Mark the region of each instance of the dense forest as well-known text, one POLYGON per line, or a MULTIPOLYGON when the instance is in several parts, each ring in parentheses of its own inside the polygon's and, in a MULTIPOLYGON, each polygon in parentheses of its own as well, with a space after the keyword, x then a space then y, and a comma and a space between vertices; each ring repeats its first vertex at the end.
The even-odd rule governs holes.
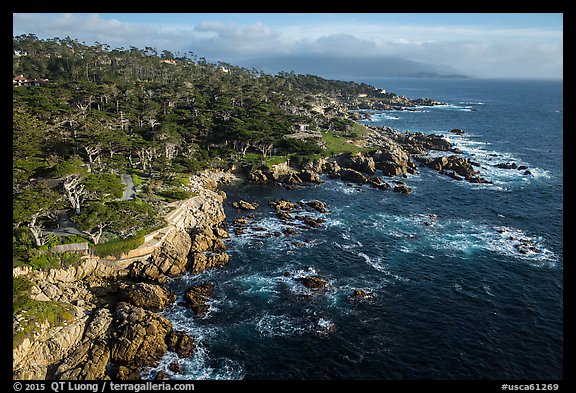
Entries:
POLYGON ((13 75, 43 82, 35 86, 13 86, 13 223, 14 265, 26 263, 39 268, 75 262, 75 255, 45 253, 52 246, 68 242, 87 241, 103 254, 113 252, 115 244, 125 247, 134 247, 145 233, 163 225, 162 210, 167 202, 190 197, 192 193, 187 188, 187 176, 205 168, 229 169, 233 166, 261 166, 291 157, 334 154, 334 144, 363 128, 349 119, 356 97, 392 104, 406 99, 365 84, 328 80, 315 76, 284 72, 273 75, 220 62, 211 63, 191 52, 182 55, 150 48, 111 48, 105 44, 86 45, 68 37, 43 40, 30 34, 13 37, 13 75), (53 231, 64 216, 74 224, 75 232, 65 236, 53 231), (121 198, 126 185, 121 176, 129 176, 137 189, 136 198, 121 198), (302 130, 316 134, 316 138, 292 138, 288 136, 302 130))

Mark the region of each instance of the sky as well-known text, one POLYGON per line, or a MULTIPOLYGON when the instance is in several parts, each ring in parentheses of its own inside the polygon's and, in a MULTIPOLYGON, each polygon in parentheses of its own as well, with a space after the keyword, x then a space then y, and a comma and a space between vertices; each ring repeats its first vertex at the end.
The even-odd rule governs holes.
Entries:
POLYGON ((182 56, 190 51, 213 62, 221 61, 236 64, 263 57, 288 57, 336 59, 349 58, 367 61, 392 57, 436 65, 448 66, 462 74, 480 78, 563 78, 563 14, 559 13, 366 13, 260 13, 176 13, 53 14, 43 13, 13 13, 13 35, 32 33, 42 39, 68 36, 90 45, 99 42, 114 48, 135 46, 139 48, 152 47, 160 52, 165 49, 182 56))

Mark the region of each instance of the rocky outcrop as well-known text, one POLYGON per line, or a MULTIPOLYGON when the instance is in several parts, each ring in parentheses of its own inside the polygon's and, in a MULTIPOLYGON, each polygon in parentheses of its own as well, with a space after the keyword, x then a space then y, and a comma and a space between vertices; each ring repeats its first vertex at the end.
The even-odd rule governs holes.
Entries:
POLYGON ((297 277, 296 280, 306 287, 312 289, 323 289, 327 284, 327 283, 324 279, 319 276, 305 276, 301 277, 297 277))
POLYGON ((394 188, 393 191, 397 193, 408 194, 412 193, 413 190, 404 183, 403 182, 399 182, 394 188))
POLYGON ((172 331, 168 336, 166 340, 168 346, 168 350, 174 352, 181 358, 187 358, 191 356, 195 348, 195 344, 194 339, 184 332, 180 332, 172 331))
POLYGON ((472 183, 492 183, 478 176, 479 172, 474 169, 469 159, 461 157, 457 155, 452 155, 450 156, 431 157, 425 156, 415 156, 416 159, 422 163, 422 165, 429 167, 437 171, 448 175, 458 180, 460 176, 472 183))
POLYGON ((246 210, 255 210, 259 208, 258 204, 254 202, 249 202, 243 200, 232 202, 232 206, 237 209, 246 210))
MULTIPOLYGON (((222 235, 228 236, 226 232, 220 227, 208 228, 198 231, 193 234, 193 238, 190 257, 192 273, 199 273, 205 270, 221 266, 227 264, 231 257, 223 251, 227 248, 221 239, 222 235)), ((235 225, 243 227, 248 223, 244 217, 243 221, 237 220, 235 225)))
POLYGON ((54 325, 40 320, 36 335, 19 340, 13 351, 13 378, 18 379, 140 379, 140 367, 155 365, 167 350, 175 350, 181 357, 190 356, 194 347, 192 338, 183 334, 167 337, 173 331, 170 322, 155 313, 173 302, 176 297, 159 285, 191 268, 197 271, 228 262, 229 256, 221 251, 225 248, 221 238, 228 237, 221 224, 225 218, 222 204, 226 195, 216 189, 216 182, 230 177, 225 174, 215 176, 203 174, 190 179, 190 189, 199 195, 187 200, 173 203, 167 217, 168 226, 148 235, 143 246, 117 259, 110 257, 103 259, 92 256, 84 257, 80 264, 66 269, 34 270, 28 267, 13 268, 13 276, 24 276, 34 284, 30 292, 31 298, 37 301, 57 301, 73 305, 67 319, 54 325))
POLYGON ((162 246, 153 252, 150 259, 150 264, 157 266, 160 272, 170 277, 174 277, 182 274, 186 271, 188 264, 188 256, 191 246, 191 239, 187 232, 183 230, 176 230, 171 232, 163 243, 162 246))
POLYGON ((207 303, 212 293, 215 284, 208 282, 200 284, 195 285, 187 290, 184 296, 185 304, 193 310, 197 318, 201 318, 209 311, 209 306, 207 303))
POLYGON ((172 330, 172 326, 171 322, 157 314, 126 303, 120 303, 116 310, 112 327, 112 331, 111 360, 114 364, 133 367, 152 366, 157 365, 163 355, 167 352, 168 348, 166 341, 168 335, 172 330))
POLYGON ((288 212, 296 208, 296 203, 293 202, 288 200, 277 200, 276 199, 268 201, 268 205, 276 210, 276 212, 284 211, 288 211, 288 212))
POLYGON ((318 200, 312 200, 314 201, 305 202, 305 206, 306 205, 321 213, 326 213, 328 212, 326 203, 318 200))
POLYGON ((346 168, 342 168, 339 172, 339 175, 342 180, 351 182, 359 184, 363 184, 368 182, 368 178, 366 176, 359 172, 353 169, 346 168))
POLYGON ((76 308, 72 321, 60 326, 53 326, 47 322, 37 322, 40 324, 38 332, 33 339, 26 337, 23 340, 17 347, 13 348, 13 379, 34 379, 38 380, 42 379, 51 378, 49 374, 49 368, 55 364, 59 364, 81 342, 89 317, 83 313, 83 309, 76 308))
POLYGON ((375 173, 376 169, 375 161, 372 157, 363 155, 359 153, 357 154, 343 154, 336 157, 336 161, 340 167, 347 168, 354 170, 358 172, 366 173, 371 175, 375 173))
POLYGON ((176 300, 176 296, 160 286, 146 283, 137 283, 133 284, 120 284, 120 299, 133 305, 155 312, 164 310, 165 308, 176 300))
POLYGON ((349 297, 353 300, 361 300, 367 298, 372 297, 372 294, 362 289, 354 289, 354 290, 351 296, 349 297))
POLYGON ((265 183, 269 180, 266 174, 261 170, 254 170, 249 172, 248 176, 248 180, 252 182, 259 183, 265 183))
POLYGON ((86 330, 82 341, 59 365, 54 374, 56 379, 75 380, 98 380, 107 379, 107 368, 110 357, 110 327, 113 319, 110 311, 106 308, 101 308, 96 311, 86 330))
POLYGON ((194 254, 192 258, 192 265, 191 272, 195 274, 199 273, 205 270, 220 267, 226 264, 230 261, 230 255, 224 252, 217 253, 203 254, 202 253, 194 254))
MULTIPOLYGON (((494 166, 501 169, 517 169, 517 164, 514 162, 508 162, 504 163, 499 163, 495 165, 494 166)), ((526 169, 525 167, 524 169, 526 169)))

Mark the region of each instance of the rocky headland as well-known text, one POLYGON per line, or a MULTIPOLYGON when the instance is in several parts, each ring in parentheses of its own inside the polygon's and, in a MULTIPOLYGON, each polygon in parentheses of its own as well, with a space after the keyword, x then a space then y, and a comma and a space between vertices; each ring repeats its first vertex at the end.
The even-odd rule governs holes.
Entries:
POLYGON ((155 366, 167 351, 173 351, 181 358, 191 356, 194 346, 194 338, 175 330, 169 320, 157 314, 171 305, 177 297, 163 286, 169 279, 189 271, 198 272, 228 263, 229 258, 221 239, 227 236, 224 226, 225 215, 223 208, 225 194, 217 189, 218 183, 230 181, 230 174, 212 173, 194 177, 190 180, 191 188, 197 195, 190 199, 173 204, 173 209, 166 217, 168 226, 148 236, 144 245, 118 258, 100 258, 94 255, 83 256, 81 264, 66 269, 34 270, 28 267, 13 268, 13 277, 27 280, 32 284, 28 295, 37 302, 58 302, 68 305, 69 309, 66 320, 58 323, 28 321, 26 315, 17 315, 14 320, 14 332, 21 332, 27 325, 36 323, 34 333, 13 340, 13 379, 87 379, 92 380, 115 379, 140 379, 142 368, 155 366))
MULTIPOLYGON (((177 352, 179 358, 191 356, 195 347, 194 338, 174 329, 171 322, 157 313, 172 305, 177 298, 164 286, 170 279, 188 272, 193 274, 225 265, 230 259, 223 241, 227 236, 223 206, 226 195, 217 189, 219 184, 229 182, 235 176, 225 172, 197 175, 190 179, 190 187, 197 195, 187 200, 173 203, 166 219, 169 225, 147 236, 145 244, 118 258, 100 258, 94 255, 83 256, 81 264, 66 269, 34 270, 28 267, 13 268, 13 277, 25 278, 31 282, 30 297, 37 301, 57 301, 70 306, 69 317, 62 323, 43 322, 32 336, 25 336, 13 342, 13 378, 18 379, 139 379, 144 368, 156 366, 167 351, 177 352)), ((363 141, 363 151, 307 160, 297 165, 289 161, 270 167, 244 167, 246 179, 252 182, 274 184, 294 189, 306 183, 321 183, 320 176, 324 174, 331 178, 338 178, 352 186, 369 185, 377 189, 409 194, 413 191, 402 179, 418 173, 419 166, 425 166, 456 179, 477 183, 490 182, 478 176, 473 162, 461 156, 459 151, 440 135, 396 131, 390 128, 366 126, 369 132, 363 141), (445 152, 445 155, 426 155, 430 151, 445 152)), ((330 212, 323 201, 307 201, 271 200, 268 204, 280 219, 290 224, 283 235, 293 235, 302 230, 312 230, 321 226, 326 220, 321 216, 330 212)), ((188 288, 184 297, 185 305, 193 310, 197 318, 202 318, 208 310, 207 302, 215 284, 207 282, 188 288)), ((251 211, 262 207, 253 202, 240 200, 232 202, 233 207, 248 214, 233 221, 233 230, 240 236, 250 222, 251 211)), ((305 287, 320 291, 326 283, 321 277, 306 277, 297 279, 305 287)), ((21 331, 23 325, 33 323, 22 315, 15 317, 14 332, 21 331)), ((358 288, 350 297, 355 300, 370 298, 370 294, 358 288)), ((304 245, 294 241, 295 248, 304 245)), ((174 364, 170 367, 177 370, 180 365, 174 364)))
MULTIPOLYGON (((257 183, 271 183, 293 188, 305 183, 321 183, 320 175, 325 174, 331 178, 338 178, 350 184, 367 184, 379 189, 386 190, 392 188, 394 192, 410 193, 411 189, 403 181, 392 187, 385 179, 400 177, 406 178, 408 174, 418 174, 418 166, 425 166, 458 180, 464 180, 474 183, 491 183, 478 175, 480 173, 473 168, 475 163, 461 156, 462 152, 441 135, 405 132, 403 133, 388 127, 365 126, 370 132, 361 142, 364 151, 356 153, 345 153, 326 158, 311 159, 295 165, 289 161, 269 167, 249 167, 246 173, 248 180, 257 183), (446 155, 432 157, 427 154, 431 151, 446 152, 446 155)), ((463 132, 462 130, 452 130, 451 132, 463 132)))

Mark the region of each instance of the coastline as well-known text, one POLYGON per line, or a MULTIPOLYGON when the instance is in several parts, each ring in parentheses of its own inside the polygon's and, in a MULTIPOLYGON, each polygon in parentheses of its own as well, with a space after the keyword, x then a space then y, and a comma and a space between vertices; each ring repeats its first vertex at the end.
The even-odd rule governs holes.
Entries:
MULTIPOLYGON (((74 306, 72 320, 60 326, 43 325, 33 342, 28 337, 14 348, 13 371, 15 379, 139 379, 143 368, 156 366, 167 351, 176 352, 180 358, 190 356, 194 349, 194 338, 174 330, 170 321, 157 314, 175 301, 175 295, 169 292, 165 285, 171 277, 176 277, 188 271, 195 273, 225 265, 230 260, 222 240, 227 237, 223 207, 226 194, 218 189, 219 185, 234 182, 268 183, 294 190, 306 183, 321 183, 319 175, 326 174, 331 178, 337 178, 349 185, 368 184, 378 189, 410 194, 412 190, 402 179, 418 173, 418 166, 426 166, 454 179, 478 183, 485 182, 472 167, 470 160, 461 158, 458 151, 444 138, 436 134, 404 133, 385 127, 368 127, 370 133, 367 139, 373 149, 365 153, 343 153, 330 157, 311 160, 292 167, 289 162, 274 165, 270 168, 250 168, 249 173, 205 172, 190 179, 190 189, 199 195, 171 204, 174 208, 166 217, 169 225, 146 236, 146 243, 117 259, 85 257, 85 262, 78 267, 40 272, 25 268, 14 268, 13 277, 27 277, 35 283, 30 296, 39 301, 57 300, 74 306), (431 150, 445 154, 434 158, 425 155, 431 150), (97 336, 102 337, 97 343, 90 340, 97 336), (90 360, 98 354, 99 361, 90 360), (386 180, 394 182, 393 187, 386 180)), ((211 287, 193 287, 188 304, 200 317, 211 292, 211 287)), ((308 220, 299 224, 313 228, 322 225, 321 221, 308 220)), ((360 299, 371 295, 360 288, 355 296, 360 299)), ((276 206, 277 214, 291 219, 290 215, 276 206)), ((309 282, 310 286, 326 284, 319 277, 317 282, 309 282)), ((235 231, 241 231, 243 225, 234 222, 235 231)), ((464 133, 462 129, 452 133, 464 133)))

